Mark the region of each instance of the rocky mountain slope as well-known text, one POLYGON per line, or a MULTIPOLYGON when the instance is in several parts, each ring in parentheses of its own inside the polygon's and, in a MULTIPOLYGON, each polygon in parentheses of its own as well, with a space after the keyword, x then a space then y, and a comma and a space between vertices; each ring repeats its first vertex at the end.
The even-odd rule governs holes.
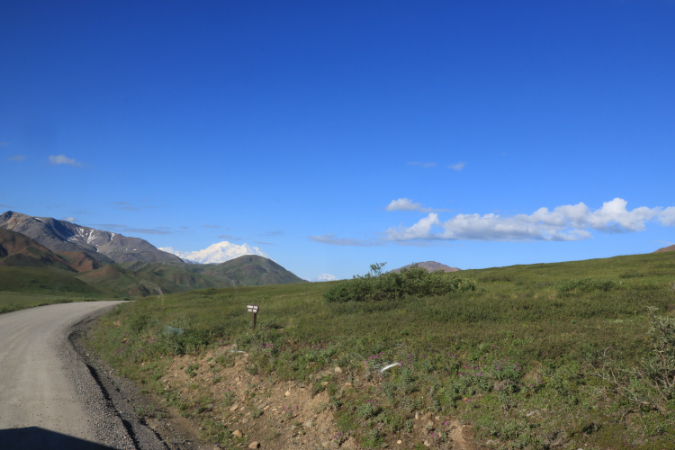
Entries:
POLYGON ((71 267, 78 272, 85 272, 98 269, 104 265, 103 263, 91 256, 83 252, 62 252, 57 254, 69 263, 70 267, 71 267))
POLYGON ((51 218, 35 217, 9 211, 0 215, 0 227, 26 235, 55 253, 66 252, 82 252, 99 263, 120 263, 134 261, 157 262, 182 262, 181 258, 158 249, 148 242, 139 238, 127 237, 120 234, 95 229, 51 218))
MULTIPOLYGON (((425 269, 430 272, 432 272, 440 270, 444 272, 453 272, 460 271, 461 269, 453 267, 448 266, 437 262, 432 261, 423 262, 415 263, 418 267, 421 267, 425 269)), ((406 269, 412 267, 412 263, 411 265, 407 265, 393 270, 391 272, 399 273, 402 269, 406 269)))
POLYGON ((668 247, 661 248, 655 251, 654 253, 667 252, 671 251, 675 251, 675 245, 672 245, 668 247))
POLYGON ((0 266, 27 267, 47 267, 70 271, 75 271, 64 258, 54 253, 23 234, 0 228, 0 266))

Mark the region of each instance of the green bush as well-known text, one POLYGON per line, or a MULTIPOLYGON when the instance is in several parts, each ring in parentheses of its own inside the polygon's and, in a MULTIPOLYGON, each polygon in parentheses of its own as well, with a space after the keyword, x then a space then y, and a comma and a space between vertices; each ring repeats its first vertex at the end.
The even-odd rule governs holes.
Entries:
POLYGON ((675 403, 675 318, 671 316, 656 316, 656 307, 648 307, 649 329, 646 339, 649 351, 638 364, 631 366, 621 359, 617 359, 604 355, 595 361, 590 361, 595 367, 596 374, 611 385, 617 394, 639 407, 647 410, 652 409, 665 413, 673 410, 675 403))
POLYGON ((567 280, 558 285, 557 290, 562 293, 574 291, 580 292, 605 291, 605 292, 619 288, 619 283, 611 279, 589 278, 583 278, 579 279, 575 279, 567 280))
POLYGON ((386 263, 371 265, 371 271, 363 276, 355 275, 353 279, 330 288, 324 295, 324 299, 328 302, 340 303, 350 301, 362 302, 367 301, 394 300, 414 296, 421 297, 446 295, 452 292, 463 291, 472 291, 476 289, 475 281, 455 276, 449 276, 440 271, 430 273, 423 268, 414 265, 398 273, 390 272, 383 274, 381 270, 386 263))

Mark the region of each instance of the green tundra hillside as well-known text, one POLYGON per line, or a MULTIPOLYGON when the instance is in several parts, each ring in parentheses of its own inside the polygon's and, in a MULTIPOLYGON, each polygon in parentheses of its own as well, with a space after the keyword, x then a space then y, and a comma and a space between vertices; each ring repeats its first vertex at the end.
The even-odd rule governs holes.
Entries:
POLYGON ((260 441, 267 448, 287 448, 300 433, 314 445, 349 442, 364 448, 397 448, 399 439, 403 448, 450 448, 462 438, 468 444, 490 448, 565 449, 675 449, 675 252, 658 253, 552 264, 539 264, 433 274, 423 270, 388 275, 376 264, 372 272, 355 280, 202 290, 142 299, 118 308, 99 322, 89 344, 125 375, 138 380, 165 400, 163 404, 201 422, 204 439, 228 448, 244 442, 230 432, 237 430, 260 441), (272 413, 262 410, 263 400, 282 405, 286 386, 297 386, 289 395, 308 395, 297 415, 272 413), (323 414, 336 427, 327 438, 310 424, 323 414), (248 303, 259 304, 258 329, 251 331, 251 315, 245 311, 248 303), (307 409, 314 395, 321 399, 314 410, 307 409))

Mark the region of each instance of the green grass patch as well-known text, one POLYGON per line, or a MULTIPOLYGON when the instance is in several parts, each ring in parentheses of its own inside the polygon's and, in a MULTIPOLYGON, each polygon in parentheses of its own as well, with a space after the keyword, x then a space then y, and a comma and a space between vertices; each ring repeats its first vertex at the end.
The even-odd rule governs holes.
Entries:
POLYGON ((38 294, 74 297, 110 298, 110 293, 89 285, 75 277, 78 273, 52 268, 0 266, 0 292, 12 292, 32 294, 38 294))
POLYGON ((66 303, 82 301, 96 301, 100 298, 93 298, 77 296, 73 297, 56 295, 49 295, 9 292, 4 292, 0 291, 0 314, 38 306, 61 303, 66 303))
MULTIPOLYGON (((173 354, 198 353, 233 342, 251 355, 246 370, 281 380, 294 380, 309 383, 314 394, 326 390, 341 433, 335 442, 354 436, 364 447, 380 447, 397 433, 412 431, 415 414, 431 414, 473 423, 477 440, 502 448, 675 448, 675 404, 663 380, 675 377, 675 356, 668 353, 675 345, 670 339, 672 312, 675 307, 675 252, 585 261, 462 271, 461 280, 476 280, 474 288, 427 294, 410 290, 404 295, 379 297, 361 301, 325 301, 325 295, 346 282, 312 283, 198 291, 143 299, 118 307, 100 321, 88 344, 124 374, 142 382, 168 398, 190 416, 211 420, 203 402, 229 402, 227 398, 185 402, 154 380, 173 354), (253 332, 246 304, 259 304, 258 329, 253 332), (316 375, 338 365, 342 372, 322 378, 316 375), (393 363, 401 363, 382 373, 383 368, 393 363)), ((439 445, 447 441, 451 425, 442 424, 428 430, 429 439, 439 445)), ((212 362, 227 367, 234 362, 227 356, 212 362)), ((227 432, 213 428, 209 434, 226 440, 227 432)), ((444 274, 443 280, 454 280, 457 274, 444 274)))

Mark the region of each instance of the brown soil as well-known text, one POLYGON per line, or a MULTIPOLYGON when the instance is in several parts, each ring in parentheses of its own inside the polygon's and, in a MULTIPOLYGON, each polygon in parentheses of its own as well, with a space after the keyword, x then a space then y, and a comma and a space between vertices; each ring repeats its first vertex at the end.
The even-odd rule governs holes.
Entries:
MULTIPOLYGON (((329 402, 328 394, 324 391, 312 396, 311 386, 293 382, 273 382, 269 379, 248 373, 245 369, 248 361, 248 354, 236 353, 228 346, 224 346, 200 357, 188 355, 175 358, 165 376, 161 380, 167 390, 176 390, 183 399, 195 401, 208 395, 213 403, 207 405, 211 415, 233 432, 239 431, 243 437, 234 440, 245 448, 254 442, 259 442, 261 447, 280 450, 309 448, 314 449, 329 448, 360 449, 358 442, 352 437, 344 438, 339 434, 329 402), (214 361, 224 355, 235 360, 233 367, 224 367, 214 361), (190 366, 197 367, 190 376, 187 370, 190 366)), ((474 449, 470 426, 464 426, 450 418, 419 413, 415 415, 413 432, 409 433, 402 432, 397 436, 388 436, 387 445, 391 448, 410 449, 415 445, 426 441, 430 429, 445 429, 450 435, 449 441, 441 444, 427 442, 431 448, 474 449)), ((330 374, 342 385, 343 393, 355 388, 346 381, 347 377, 328 371, 317 375, 323 377, 330 374)), ((367 384, 378 385, 376 380, 367 384)))
POLYGON ((43 267, 54 267, 70 271, 71 269, 66 260, 24 235, 0 227, 0 265, 24 266, 43 267))

